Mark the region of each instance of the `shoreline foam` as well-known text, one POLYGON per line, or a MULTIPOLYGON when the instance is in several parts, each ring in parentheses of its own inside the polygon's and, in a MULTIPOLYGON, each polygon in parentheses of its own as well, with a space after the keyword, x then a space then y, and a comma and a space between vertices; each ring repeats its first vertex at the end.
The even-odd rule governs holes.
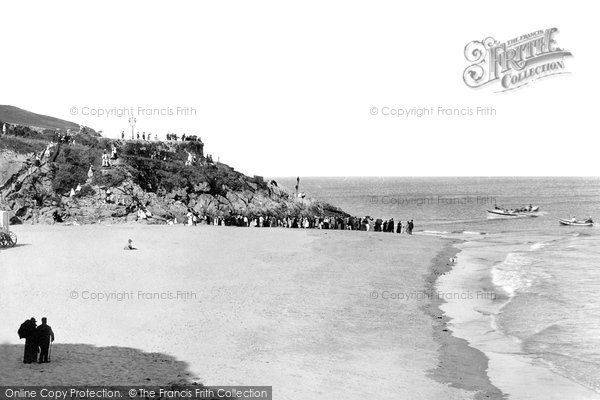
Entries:
MULTIPOLYGON (((435 296, 430 303, 422 309, 432 318, 434 339, 439 345, 438 351, 439 361, 436 368, 430 371, 430 376, 437 381, 448 384, 453 387, 475 392, 474 399, 504 399, 504 394, 492 384, 486 373, 488 366, 488 358, 484 353, 473 347, 464 339, 453 336, 450 331, 448 326, 450 319, 440 307, 447 302, 443 299, 435 296)), ((439 278, 452 271, 453 267, 449 260, 456 257, 461 251, 456 245, 461 241, 454 239, 448 239, 448 243, 437 255, 431 264, 431 272, 426 278, 426 291, 433 293, 437 292, 437 283, 439 278)))
POLYGON ((466 242, 458 246, 461 251, 461 255, 457 264, 450 274, 437 281, 438 288, 443 291, 490 289, 500 296, 499 301, 482 300, 473 302, 456 301, 443 304, 442 309, 450 318, 448 324, 454 335, 466 339, 471 346, 483 352, 489 360, 488 375, 492 383, 512 398, 525 399, 562 399, 566 398, 589 399, 599 399, 600 395, 592 390, 560 374, 545 363, 538 361, 523 352, 520 341, 499 331, 495 325, 496 316, 513 298, 509 290, 504 294, 507 288, 503 286, 495 287, 492 275, 493 268, 510 258, 510 254, 531 248, 529 243, 495 243, 487 248, 484 243, 466 242))

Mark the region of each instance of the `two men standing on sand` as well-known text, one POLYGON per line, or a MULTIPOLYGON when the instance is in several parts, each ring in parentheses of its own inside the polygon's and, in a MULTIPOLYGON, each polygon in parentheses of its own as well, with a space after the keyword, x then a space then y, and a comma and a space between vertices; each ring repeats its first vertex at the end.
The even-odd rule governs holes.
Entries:
POLYGON ((41 326, 36 326, 36 321, 33 317, 30 319, 25 321, 20 327, 18 331, 19 337, 26 340, 25 345, 23 362, 29 364, 37 361, 40 363, 45 363, 50 362, 49 357, 49 350, 51 343, 55 338, 51 327, 47 323, 47 318, 43 317, 41 326), (38 361, 38 352, 40 353, 38 361))

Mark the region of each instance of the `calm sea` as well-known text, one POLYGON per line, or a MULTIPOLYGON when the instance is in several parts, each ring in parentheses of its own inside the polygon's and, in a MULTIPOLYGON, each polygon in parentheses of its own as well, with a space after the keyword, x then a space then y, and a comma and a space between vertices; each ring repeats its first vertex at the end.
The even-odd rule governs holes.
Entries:
MULTIPOLYGON (((504 294, 495 314, 490 327, 519 345, 521 354, 576 383, 600 393, 600 229, 596 227, 559 227, 558 218, 585 217, 591 216, 600 223, 600 178, 577 177, 561 178, 478 178, 301 178, 299 191, 333 204, 354 215, 406 221, 414 218, 416 232, 449 235, 466 238, 475 245, 462 247, 465 258, 490 267, 485 269, 496 290, 504 294), (486 211, 496 205, 508 207, 540 205, 540 216, 533 218, 488 219, 486 211)), ((291 188, 297 183, 295 178, 276 178, 277 182, 291 188)), ((472 270, 482 270, 475 265, 472 270)))

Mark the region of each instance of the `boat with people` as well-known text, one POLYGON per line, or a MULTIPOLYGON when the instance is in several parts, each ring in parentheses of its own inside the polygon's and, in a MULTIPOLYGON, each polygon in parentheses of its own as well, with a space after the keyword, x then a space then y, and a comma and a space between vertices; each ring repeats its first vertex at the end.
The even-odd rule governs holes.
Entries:
POLYGON ((559 218, 559 223, 560 225, 569 226, 593 226, 594 224, 593 219, 590 217, 584 220, 578 220, 574 217, 570 219, 567 219, 559 218))
POLYGON ((535 217, 539 216, 538 211, 539 213, 540 206, 534 206, 530 205, 527 207, 522 207, 518 208, 510 209, 505 208, 495 205, 493 210, 487 210, 488 216, 489 218, 502 217, 535 217))

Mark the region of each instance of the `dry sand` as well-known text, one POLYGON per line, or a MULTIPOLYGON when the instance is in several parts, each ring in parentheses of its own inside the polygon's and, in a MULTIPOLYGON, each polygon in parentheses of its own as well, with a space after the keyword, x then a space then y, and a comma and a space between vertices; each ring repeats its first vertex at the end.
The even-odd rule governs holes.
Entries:
MULTIPOLYGON (((152 226, 135 225, 113 226, 13 226, 21 245, 0 252, 0 381, 17 384, 126 384, 200 382, 206 385, 272 385, 275 397, 283 399, 327 398, 332 399, 364 398, 467 399, 494 391, 485 377, 485 357, 476 351, 458 360, 443 355, 449 347, 437 304, 429 300, 405 297, 431 286, 433 260, 442 265, 452 251, 445 240, 433 237, 359 232, 214 227, 152 226), (16 332, 20 323, 30 317, 47 317, 57 336, 50 365, 22 365, 21 343, 16 332), (450 386, 451 377, 440 375, 440 364, 454 371, 464 384, 450 386), (147 293, 179 294, 180 299, 146 299, 147 293), (138 251, 122 250, 130 237, 138 251), (91 296, 112 293, 114 298, 95 300, 91 296), (470 372, 463 377, 457 369, 465 367, 470 372)), ((456 350, 467 343, 454 344, 456 350)))

